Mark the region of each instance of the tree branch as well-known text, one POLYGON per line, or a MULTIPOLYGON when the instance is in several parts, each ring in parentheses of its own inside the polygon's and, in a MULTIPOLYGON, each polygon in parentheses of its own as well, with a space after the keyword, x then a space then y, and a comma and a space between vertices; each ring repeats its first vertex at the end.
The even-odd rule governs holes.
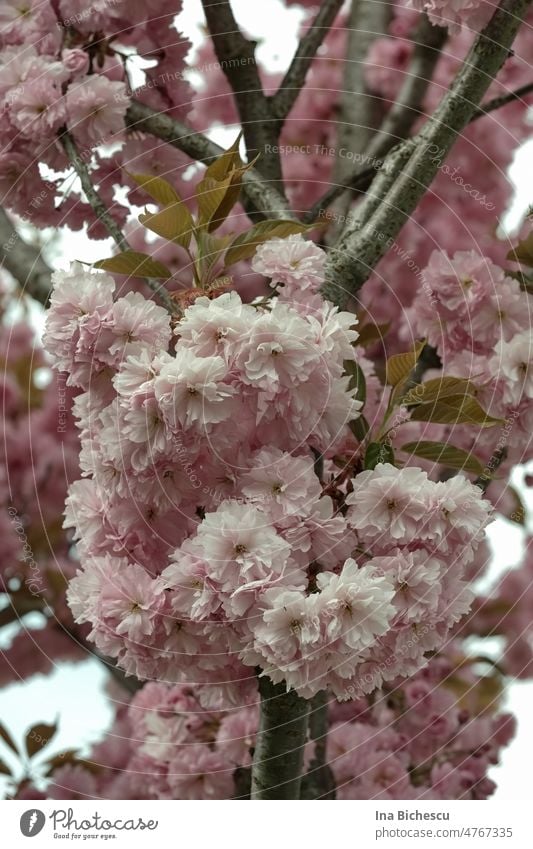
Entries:
POLYGON ((317 52, 324 40, 344 1, 345 0, 323 0, 322 5, 313 21, 301 39, 290 65, 277 91, 270 99, 271 113, 279 120, 278 127, 278 134, 287 116, 290 112, 304 85, 308 71, 317 52))
MULTIPOLYGON (((340 99, 340 111, 338 137, 338 150, 346 149, 355 154, 363 154, 378 125, 379 119, 381 98, 376 98, 367 88, 365 76, 365 62, 370 48, 375 40, 386 34, 390 20, 392 5, 384 0, 353 0, 348 23, 348 41, 346 51, 344 81, 340 99)), ((349 161, 338 156, 335 165, 335 178, 341 182, 350 169, 349 161)))
POLYGON ((24 241, 15 229, 7 213, 0 207, 0 243, 1 267, 6 269, 17 281, 21 287, 22 293, 30 296, 42 304, 47 305, 52 286, 51 279, 52 271, 44 259, 39 249, 24 241))
MULTIPOLYGON (((204 135, 169 117, 133 100, 127 112, 126 121, 128 127, 149 133, 182 151, 195 160, 208 163, 222 154, 223 149, 204 135)), ((296 219, 285 198, 280 195, 277 190, 262 177, 254 167, 246 171, 243 177, 243 191, 250 202, 268 218, 283 219, 296 219)))
POLYGON ((410 63, 397 99, 387 114, 362 157, 363 162, 370 163, 369 167, 360 168, 344 179, 345 184, 339 183, 331 187, 315 204, 304 217, 304 221, 312 221, 337 198, 349 190, 366 191, 371 184, 382 159, 397 142, 407 137, 420 112, 425 95, 433 76, 434 70, 447 35, 447 29, 432 25, 424 14, 420 20, 413 37, 414 47, 410 63))
POLYGON ((476 39, 459 73, 437 109, 418 134, 389 156, 391 167, 380 170, 386 187, 382 202, 361 229, 350 225, 329 255, 325 269, 326 282, 323 291, 325 296, 339 305, 346 305, 351 297, 365 282, 423 196, 457 137, 474 115, 485 93, 509 54, 509 49, 531 0, 503 0, 488 24, 476 39))
POLYGON ((533 82, 530 82, 505 95, 493 98, 479 107, 472 117, 471 122, 475 121, 496 110, 502 108, 510 103, 520 99, 533 92, 533 82))
POLYGON ((238 108, 249 158, 261 153, 257 168, 267 180, 279 182, 279 192, 283 191, 282 171, 277 142, 279 134, 278 122, 274 118, 269 101, 264 94, 255 57, 255 43, 245 38, 239 28, 228 0, 202 0, 204 12, 217 57, 232 90, 238 108))
POLYGON ((253 760, 251 796, 252 800, 283 799, 299 799, 302 773, 304 749, 307 733, 309 702, 301 698, 293 690, 287 691, 285 683, 274 685, 268 677, 262 675, 259 679, 259 690, 261 697, 260 723, 253 760))

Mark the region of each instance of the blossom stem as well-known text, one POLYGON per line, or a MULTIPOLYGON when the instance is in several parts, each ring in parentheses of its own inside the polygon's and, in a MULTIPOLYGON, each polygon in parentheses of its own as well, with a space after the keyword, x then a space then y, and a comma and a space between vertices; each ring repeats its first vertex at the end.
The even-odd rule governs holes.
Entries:
POLYGON ((287 691, 285 683, 273 684, 267 676, 261 676, 259 680, 259 690, 261 698, 260 722, 252 770, 251 798, 257 800, 288 799, 300 799, 304 750, 308 727, 309 701, 300 697, 292 690, 287 691))

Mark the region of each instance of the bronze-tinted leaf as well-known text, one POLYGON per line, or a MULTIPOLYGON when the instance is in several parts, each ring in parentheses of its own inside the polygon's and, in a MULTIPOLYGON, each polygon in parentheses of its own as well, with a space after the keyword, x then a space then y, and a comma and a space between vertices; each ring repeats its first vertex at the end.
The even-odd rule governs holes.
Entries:
POLYGON ((477 400, 470 396, 456 395, 444 398, 431 403, 421 404, 413 409, 411 413, 411 420, 418 421, 429 421, 444 424, 468 424, 483 427, 491 427, 497 424, 501 424, 503 420, 491 416, 482 408, 477 400))
POLYGON ((26 734, 25 741, 26 749, 27 753, 30 758, 42 750, 51 740, 55 735, 57 731, 57 724, 38 723, 29 729, 26 734))
POLYGON ((409 454, 417 456, 440 464, 451 468, 464 470, 479 475, 483 472, 484 466, 482 462, 472 454, 464 450, 445 443, 426 441, 408 443, 402 446, 400 450, 409 454))
POLYGON ((141 224, 163 238, 176 243, 186 249, 189 247, 194 228, 193 218, 185 204, 181 202, 177 202, 168 206, 156 213, 145 212, 139 215, 139 220, 141 224))
POLYGON ((274 237, 284 238, 290 235, 304 232, 312 228, 299 222, 284 220, 265 220, 258 223, 245 232, 237 236, 233 241, 224 258, 224 264, 228 266, 253 256, 258 245, 274 237))
POLYGON ((228 203, 224 206, 227 215, 234 204, 237 202, 240 189, 235 190, 235 188, 232 184, 232 177, 228 176, 221 181, 214 180, 213 178, 206 177, 198 183, 196 193, 198 205, 198 222, 200 226, 205 226, 210 232, 223 223, 222 212, 222 205, 229 192, 230 196, 231 208, 228 203))
POLYGON ((445 377, 441 377, 432 379, 412 387, 402 398, 402 403, 408 406, 413 404, 428 403, 440 398, 457 395, 468 395, 475 396, 477 393, 477 387, 473 382, 464 378, 452 377, 445 377))
POLYGON ((19 755, 19 750, 12 737, 8 731, 2 723, 0 723, 0 737, 4 742, 15 754, 19 755))
POLYGON ((230 173, 230 172, 242 167, 244 164, 239 153, 239 146, 243 134, 241 130, 238 135, 235 141, 229 148, 210 164, 206 170, 204 177, 220 182, 224 180, 230 173))
POLYGON ((126 172, 130 178, 134 180, 138 186, 145 190, 153 199, 157 203, 161 206, 166 206, 177 202, 181 203, 181 199, 175 188, 167 181, 163 178, 147 174, 134 173, 126 172))
POLYGON ((520 263, 529 267, 533 267, 533 231, 531 231, 526 238, 518 243, 518 245, 507 254, 507 259, 520 263))
POLYGON ((368 322, 361 327, 356 326, 359 335, 353 344, 356 346, 366 347, 378 341, 382 341, 390 329, 391 323, 389 322, 378 325, 372 322, 368 322))
POLYGON ((0 760, 0 774, 6 775, 7 776, 11 776, 12 772, 9 766, 1 759, 0 760))
POLYGON ((521 497, 515 488, 511 485, 507 485, 506 492, 511 494, 514 503, 512 509, 505 514, 506 518, 518 525, 524 526, 526 522, 527 509, 521 497))
POLYGON ((133 277, 165 278, 169 279, 172 275, 168 268, 158 261, 143 253, 127 250, 115 256, 98 261, 94 263, 94 267, 105 270, 112 273, 124 274, 133 277))
POLYGON ((386 366, 386 383, 394 387, 401 386, 407 379, 416 365, 421 352, 425 344, 424 340, 416 343, 413 351, 403 353, 391 356, 387 361, 386 366))

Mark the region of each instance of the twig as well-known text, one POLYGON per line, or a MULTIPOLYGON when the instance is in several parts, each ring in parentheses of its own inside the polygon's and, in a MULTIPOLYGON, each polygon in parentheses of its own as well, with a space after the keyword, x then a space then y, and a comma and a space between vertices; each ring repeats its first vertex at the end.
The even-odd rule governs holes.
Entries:
POLYGON ((73 137, 66 128, 60 131, 59 139, 68 159, 76 172, 88 201, 96 216, 104 226, 117 245, 122 250, 128 250, 128 244, 120 229, 108 211, 105 204, 94 187, 86 164, 80 156, 73 137))
POLYGON ((533 82, 530 82, 505 95, 500 96, 489 100, 486 104, 482 104, 477 110, 471 118, 471 122, 475 121, 496 110, 502 108, 510 103, 520 99, 525 96, 533 92, 533 82))
MULTIPOLYGON (((80 156, 73 138, 65 128, 60 135, 60 141, 70 162, 73 166, 80 180, 84 192, 90 205, 98 218, 107 230, 121 251, 129 250, 129 245, 120 229, 108 211, 105 204, 94 187, 87 166, 80 156)), ((167 310, 172 314, 179 312, 179 308, 173 301, 164 285, 157 280, 149 278, 143 278, 148 286, 159 298, 167 310)))
MULTIPOLYGON (((144 131, 172 145, 197 161, 208 163, 222 154, 223 149, 204 135, 169 117, 162 113, 158 113, 145 105, 133 100, 127 112, 126 123, 132 129, 144 131)), ((285 198, 280 195, 276 188, 267 182, 256 169, 252 168, 246 171, 243 177, 243 191, 252 204, 268 218, 296 220, 285 198)))
POLYGON ((531 0, 503 0, 485 28, 477 37, 459 73, 434 114, 430 117, 416 137, 404 144, 406 159, 397 150, 391 170, 382 169, 388 182, 386 194, 374 213, 361 229, 351 225, 330 253, 325 268, 326 282, 322 293, 338 305, 346 305, 367 279, 417 205, 435 176, 444 156, 448 153, 458 136, 471 119, 489 86, 506 59, 511 45, 531 0))
POLYGON ((297 99, 304 84, 308 71, 336 16, 345 0, 324 0, 315 18, 301 39, 290 65, 277 91, 270 99, 271 112, 279 121, 278 127, 279 131, 297 99))
POLYGON ((21 287, 22 293, 28 295, 37 301, 46 306, 48 302, 52 286, 51 278, 52 270, 45 261, 40 250, 23 240, 14 227, 9 217, 0 206, 0 245, 1 267, 5 268, 17 281, 21 287))

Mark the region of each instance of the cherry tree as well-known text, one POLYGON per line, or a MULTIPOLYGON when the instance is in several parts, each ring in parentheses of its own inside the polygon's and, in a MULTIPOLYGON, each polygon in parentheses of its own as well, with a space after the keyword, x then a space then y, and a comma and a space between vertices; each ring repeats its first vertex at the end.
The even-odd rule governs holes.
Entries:
POLYGON ((23 325, 7 343, 6 392, 14 433, 5 453, 7 525, 21 510, 23 534, 41 526, 56 563, 35 593, 26 562, 5 569, 6 622, 37 608, 46 617, 46 638, 70 641, 49 650, 59 656, 91 647, 110 667, 123 694, 114 730, 85 757, 68 752, 42 763, 49 788, 24 778, 14 789, 15 796, 134 798, 486 798, 495 788, 487 773, 513 735, 514 720, 500 709, 505 680, 531 674, 530 557, 488 591, 479 584, 489 562, 484 530, 499 514, 524 525, 527 512, 509 478, 527 459, 531 417, 530 278, 533 252, 527 221, 520 238, 505 238, 500 222, 512 195, 507 169, 527 132, 527 95, 533 91, 526 50, 529 2, 516 2, 306 3, 300 44, 283 76, 260 67, 254 41, 242 31, 229 2, 202 2, 209 36, 191 60, 187 41, 176 29, 177 4, 94 0, 89 10, 75 0, 32 1, 22 15, 17 0, 8 0, 0 11, 0 93, 4 115, 0 173, 5 211, 0 216, 3 265, 20 287, 20 297, 47 305, 43 344, 68 402, 68 480, 46 469, 47 486, 17 508, 28 484, 10 465, 19 450, 32 470, 33 454, 15 444, 19 422, 31 447, 48 437, 53 457, 64 437, 48 427, 58 390, 50 383, 39 414, 21 409, 20 386, 31 408, 36 393, 31 335, 23 325), (94 243, 94 262, 54 270, 23 227, 83 230, 94 243), (494 633, 504 638, 500 657, 469 649, 494 633), (232 144, 222 149, 212 139, 219 124, 234 130, 232 144), (50 548, 48 533, 66 500, 63 526, 50 548), (11 376, 20 360, 32 362, 16 389, 11 376), (97 241, 110 236, 114 255, 97 241))

